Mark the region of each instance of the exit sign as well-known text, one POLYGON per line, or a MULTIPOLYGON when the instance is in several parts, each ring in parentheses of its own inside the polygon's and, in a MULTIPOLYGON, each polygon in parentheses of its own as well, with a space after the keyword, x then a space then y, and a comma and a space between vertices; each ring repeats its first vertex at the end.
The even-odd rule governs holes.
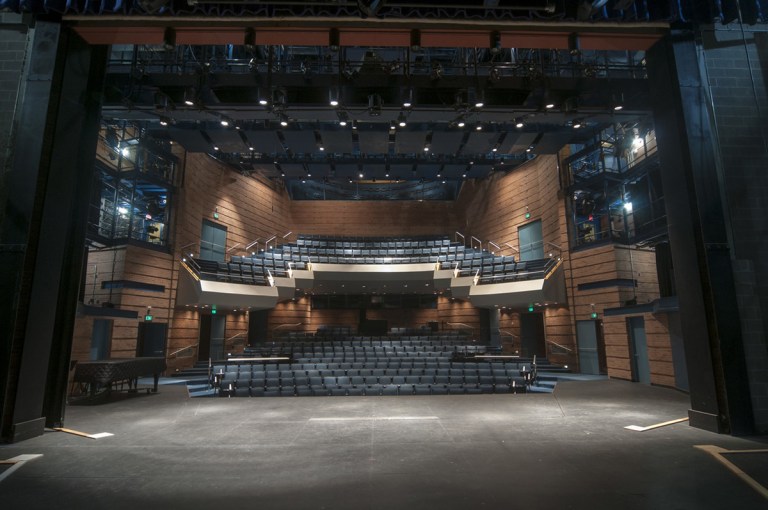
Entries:
POLYGON ((153 320, 153 316, 148 314, 149 315, 145 315, 144 320, 147 322, 151 322, 153 320))
POLYGON ((596 312, 592 312, 591 315, 591 319, 597 319, 598 317, 598 313, 596 312))

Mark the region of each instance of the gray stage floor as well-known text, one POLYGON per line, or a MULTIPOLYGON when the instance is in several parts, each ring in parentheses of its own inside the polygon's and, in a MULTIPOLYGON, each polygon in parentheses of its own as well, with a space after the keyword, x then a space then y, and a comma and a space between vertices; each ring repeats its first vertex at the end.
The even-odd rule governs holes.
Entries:
MULTIPOLYGON (((88 433, 110 432, 115 435, 96 440, 54 431, 26 442, 0 446, 0 460, 24 454, 43 454, 8 473, 9 465, 0 466, 0 508, 5 509, 139 509, 200 508, 221 510, 262 509, 631 509, 766 509, 768 500, 709 453, 694 445, 713 445, 730 450, 756 450, 768 448, 763 438, 737 438, 700 431, 682 423, 643 432, 626 431, 625 425, 646 426, 687 416, 687 396, 678 392, 619 381, 560 382, 554 394, 380 397, 189 399, 184 386, 163 386, 159 394, 117 399, 102 405, 68 407, 66 427, 88 433)), ((759 482, 768 487, 768 457, 766 453, 724 455, 759 482)))

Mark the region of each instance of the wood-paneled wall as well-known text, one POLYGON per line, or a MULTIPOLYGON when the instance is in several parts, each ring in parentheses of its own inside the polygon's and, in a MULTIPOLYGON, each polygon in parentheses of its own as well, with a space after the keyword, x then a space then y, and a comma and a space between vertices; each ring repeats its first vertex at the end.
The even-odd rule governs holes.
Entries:
MULTIPOLYGON (((172 254, 134 246, 90 252, 85 297, 99 303, 109 300, 124 309, 134 309, 142 316, 150 305, 156 320, 169 322, 168 353, 198 343, 200 311, 176 306, 175 295, 181 254, 198 252, 202 222, 204 218, 226 226, 228 255, 243 254, 244 246, 259 238, 264 239, 289 232, 343 236, 411 236, 461 233, 481 239, 485 248, 487 241, 518 247, 518 227, 540 219, 547 248, 562 247, 563 270, 567 291, 567 303, 551 303, 536 310, 544 313, 548 356, 554 361, 578 368, 578 349, 575 328, 576 320, 588 320, 594 310, 603 322, 609 376, 630 380, 629 343, 625 317, 604 317, 603 309, 621 306, 631 300, 644 304, 658 297, 654 251, 605 244, 569 253, 566 205, 560 190, 558 163, 556 156, 541 156, 509 172, 495 174, 482 181, 466 181, 457 202, 291 201, 282 186, 259 176, 244 177, 202 154, 180 154, 184 169, 172 200, 174 213, 172 254), (102 279, 124 279, 163 285, 166 292, 156 293, 127 289, 107 291, 100 289, 102 279), (639 282, 635 288, 616 285, 590 290, 578 290, 579 284, 630 278, 639 282)), ((441 331, 466 328, 477 337, 488 330, 486 314, 465 301, 440 295, 436 309, 412 310, 367 309, 367 319, 386 319, 391 327, 418 327, 437 321, 441 331)), ((320 326, 348 326, 356 330, 360 316, 359 310, 313 310, 309 296, 302 296, 282 303, 269 312, 268 340, 287 331, 315 332, 320 326)), ((645 314, 653 384, 673 385, 672 359, 665 317, 645 314)), ((132 356, 136 349, 137 321, 114 321, 112 356, 132 356)), ((500 310, 500 327, 505 348, 511 351, 519 347, 520 315, 527 310, 500 310)), ((247 314, 227 314, 227 351, 239 351, 247 334, 247 314)), ((73 353, 80 357, 89 353, 91 326, 85 318, 77 323, 73 353)), ((191 364, 195 356, 171 360, 172 369, 191 364)))
POLYGON ((295 233, 345 236, 409 236, 447 234, 452 234, 459 224, 453 202, 426 201, 422 202, 414 201, 295 201, 290 204, 292 228, 295 233))

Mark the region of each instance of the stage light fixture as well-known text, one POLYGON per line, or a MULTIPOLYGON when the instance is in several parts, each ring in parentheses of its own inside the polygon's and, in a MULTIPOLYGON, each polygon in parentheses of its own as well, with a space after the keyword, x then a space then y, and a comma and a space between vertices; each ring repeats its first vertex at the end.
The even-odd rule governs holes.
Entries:
POLYGON ((176 32, 174 28, 170 27, 166 27, 164 31, 163 38, 163 48, 167 51, 173 51, 176 46, 176 32))

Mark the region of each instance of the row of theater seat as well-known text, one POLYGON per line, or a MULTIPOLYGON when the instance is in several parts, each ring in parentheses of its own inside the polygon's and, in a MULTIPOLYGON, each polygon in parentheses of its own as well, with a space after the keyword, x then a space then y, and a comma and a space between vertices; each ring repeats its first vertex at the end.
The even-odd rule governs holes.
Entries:
POLYGON ((267 285, 270 277, 288 277, 290 269, 303 270, 309 267, 310 262, 333 264, 366 264, 373 265, 430 263, 445 269, 458 269, 461 276, 480 276, 479 283, 496 283, 544 277, 547 271, 556 261, 552 258, 527 261, 517 261, 514 256, 498 256, 484 250, 471 248, 451 242, 446 238, 424 240, 340 241, 313 239, 281 246, 250 256, 233 255, 229 262, 218 262, 196 259, 190 260, 190 265, 197 270, 202 278, 244 284, 267 285))
POLYGON ((513 359, 487 361, 472 357, 486 350, 484 345, 457 343, 466 337, 453 335, 424 335, 401 338, 391 336, 377 337, 348 337, 344 340, 336 338, 330 342, 276 342, 274 346, 283 351, 291 351, 292 361, 271 362, 260 358, 247 359, 249 354, 260 353, 258 346, 249 347, 236 361, 212 366, 222 396, 287 396, 452 394, 525 392, 527 375, 536 370, 531 360, 517 358, 513 359), (425 352, 405 350, 425 348, 445 349, 434 351, 440 357, 418 357, 425 352), (313 354, 321 350, 325 356, 317 358, 310 356, 308 350, 313 354), (457 354, 469 357, 456 359, 457 354))
POLYGON ((220 384, 221 396, 263 396, 378 395, 448 394, 525 392, 526 382, 524 376, 479 376, 475 375, 457 376, 407 375, 385 376, 301 376, 270 378, 253 377, 249 378, 223 379, 220 384))
POLYGON ((447 246, 451 244, 450 238, 446 236, 410 237, 398 237, 376 238, 355 237, 353 238, 322 236, 314 236, 301 234, 297 236, 296 245, 319 248, 339 248, 362 249, 393 249, 422 248, 438 246, 447 246))

